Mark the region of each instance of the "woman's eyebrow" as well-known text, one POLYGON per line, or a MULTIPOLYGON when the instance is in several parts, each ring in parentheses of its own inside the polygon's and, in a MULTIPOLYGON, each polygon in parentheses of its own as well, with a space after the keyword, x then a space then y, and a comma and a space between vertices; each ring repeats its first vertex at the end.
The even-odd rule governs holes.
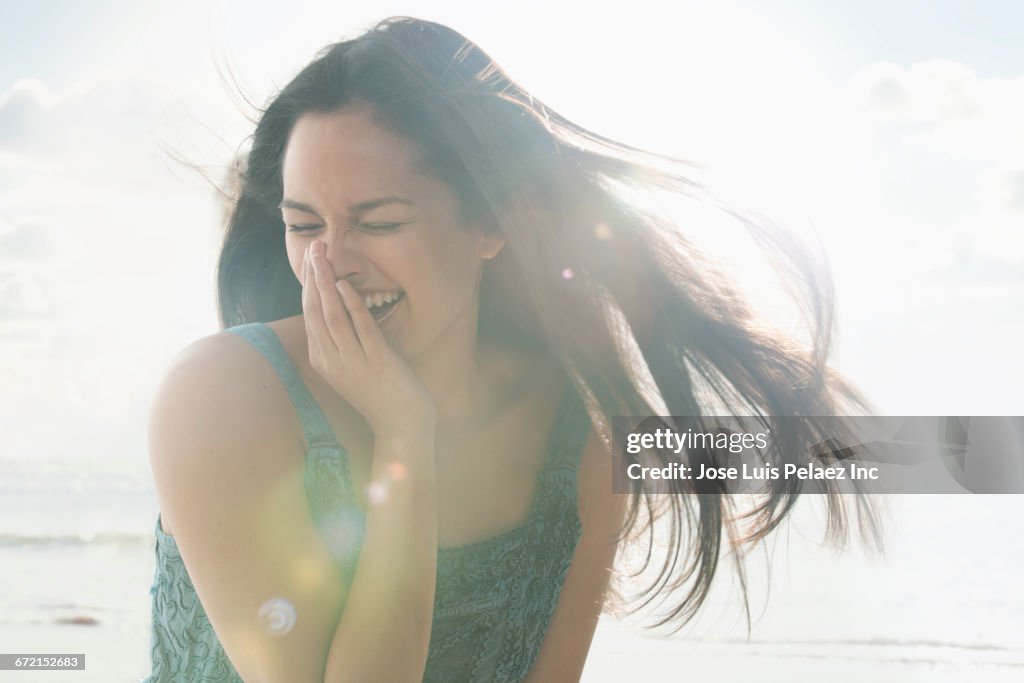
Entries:
MULTIPOLYGON (((348 209, 351 215, 355 216, 381 206, 396 203, 402 204, 415 207, 415 203, 410 200, 396 196, 387 196, 364 201, 350 205, 348 209)), ((279 203, 278 208, 281 209, 287 208, 299 210, 322 218, 311 206, 305 203, 285 198, 279 203)))

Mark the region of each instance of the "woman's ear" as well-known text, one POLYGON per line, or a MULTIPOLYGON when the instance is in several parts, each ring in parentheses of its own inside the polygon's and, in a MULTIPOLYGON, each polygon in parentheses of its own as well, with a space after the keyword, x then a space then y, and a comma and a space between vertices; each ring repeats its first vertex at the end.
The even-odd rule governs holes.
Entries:
POLYGON ((488 260, 494 258, 501 250, 504 246, 506 241, 502 233, 495 228, 494 230, 486 231, 482 234, 480 242, 479 251, 481 258, 488 260))

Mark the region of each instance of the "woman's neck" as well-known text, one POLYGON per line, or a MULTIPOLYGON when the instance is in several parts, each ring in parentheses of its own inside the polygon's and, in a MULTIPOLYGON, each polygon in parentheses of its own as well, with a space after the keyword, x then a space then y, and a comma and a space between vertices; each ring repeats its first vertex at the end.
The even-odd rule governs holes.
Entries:
POLYGON ((448 339, 412 363, 414 369, 435 400, 439 433, 458 433, 470 431, 494 414, 507 388, 509 358, 497 344, 471 336, 459 342, 448 339))
MULTIPOLYGON (((453 339, 454 335, 447 335, 410 363, 436 402, 439 435, 445 434, 458 435, 471 433, 494 417, 507 399, 516 389, 526 370, 526 354, 486 338, 478 339, 475 335, 465 335, 461 342, 453 339)), ((308 344, 302 316, 282 320, 282 336, 294 350, 292 356, 301 374, 318 395, 332 398, 328 407, 333 412, 348 413, 357 421, 363 419, 351 406, 309 363, 308 344)))

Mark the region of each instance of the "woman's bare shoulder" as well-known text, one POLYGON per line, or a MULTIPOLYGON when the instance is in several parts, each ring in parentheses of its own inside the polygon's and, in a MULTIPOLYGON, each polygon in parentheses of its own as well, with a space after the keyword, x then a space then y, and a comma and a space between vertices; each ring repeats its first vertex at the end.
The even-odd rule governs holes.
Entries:
MULTIPOLYGON (((289 408, 289 398, 275 371, 256 349, 236 334, 221 331, 195 340, 179 351, 170 362, 151 401, 148 424, 149 460, 163 501, 188 489, 197 478, 221 477, 224 472, 231 472, 232 482, 244 488, 248 477, 257 478, 270 476, 271 471, 283 471, 301 461, 304 442, 298 417, 289 408)), ((173 521, 163 504, 165 533, 173 535, 173 521)))
POLYGON ((303 443, 297 416, 290 420, 288 410, 290 401, 285 387, 273 367, 261 353, 244 339, 230 332, 222 331, 195 340, 180 350, 170 362, 162 377, 152 403, 151 422, 157 417, 192 425, 192 433, 203 427, 227 434, 232 430, 244 428, 247 433, 255 433, 264 438, 281 435, 303 443))
MULTIPOLYGON (((272 380, 278 375, 265 356, 242 337, 225 329, 194 340, 178 352, 171 361, 165 374, 165 379, 176 375, 187 381, 198 382, 208 389, 222 393, 233 393, 255 398, 264 395, 272 396, 284 393, 272 390, 279 388, 272 380)), ((284 335, 281 331, 290 330, 292 318, 268 323, 285 346, 287 354, 292 355, 286 342, 292 335, 284 335)))
POLYGON ((267 380, 275 374, 272 368, 255 348, 239 336, 226 331, 220 331, 194 340, 177 352, 168 364, 162 376, 161 391, 201 392, 223 402, 222 410, 244 409, 251 406, 252 401, 268 393, 269 384, 267 380))

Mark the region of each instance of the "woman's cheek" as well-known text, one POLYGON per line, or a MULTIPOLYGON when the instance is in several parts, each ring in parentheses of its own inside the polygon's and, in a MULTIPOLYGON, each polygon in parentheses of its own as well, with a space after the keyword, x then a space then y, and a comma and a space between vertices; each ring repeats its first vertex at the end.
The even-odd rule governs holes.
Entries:
POLYGON ((304 285, 302 281, 303 271, 303 249, 298 245, 286 245, 289 263, 293 272, 300 283, 304 285))

